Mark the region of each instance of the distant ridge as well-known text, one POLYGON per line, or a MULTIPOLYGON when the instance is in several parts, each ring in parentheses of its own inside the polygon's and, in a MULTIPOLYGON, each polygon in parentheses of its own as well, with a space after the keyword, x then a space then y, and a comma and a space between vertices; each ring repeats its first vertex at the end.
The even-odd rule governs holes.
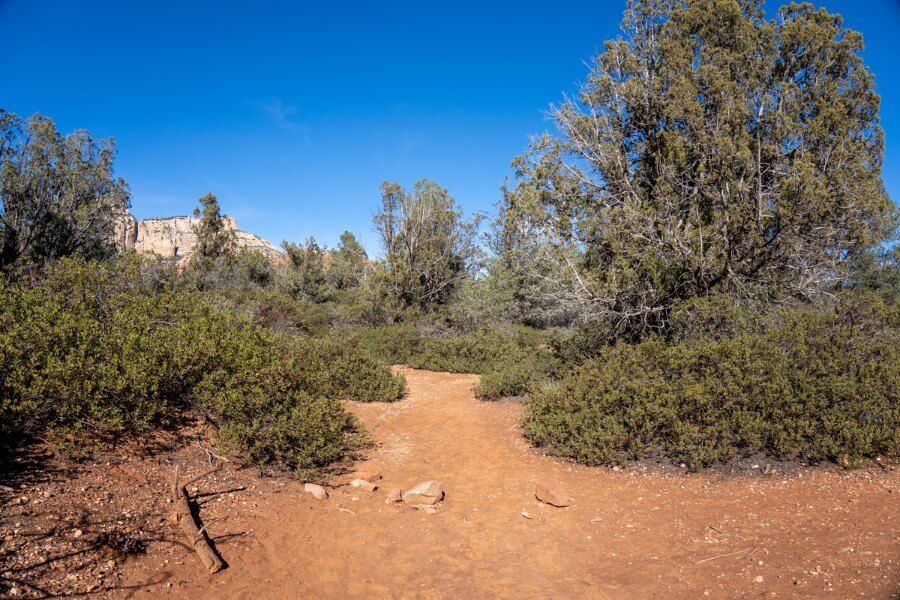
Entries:
MULTIPOLYGON (((138 221, 132 214, 125 214, 117 219, 115 233, 115 245, 120 251, 133 250, 142 255, 154 255, 181 263, 190 259, 197 241, 194 227, 200 219, 185 215, 145 219, 138 221)), ((238 248, 258 251, 274 262, 283 256, 278 248, 260 236, 238 229, 236 221, 233 217, 224 216, 225 228, 234 232, 235 241, 238 248)))

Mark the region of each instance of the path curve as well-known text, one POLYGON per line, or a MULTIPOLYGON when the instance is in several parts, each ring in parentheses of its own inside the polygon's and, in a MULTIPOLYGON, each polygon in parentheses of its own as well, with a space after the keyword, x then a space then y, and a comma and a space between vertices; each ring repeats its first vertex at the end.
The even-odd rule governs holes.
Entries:
POLYGON ((381 471, 380 490, 370 493, 347 487, 332 489, 330 499, 318 503, 293 484, 270 497, 251 522, 252 536, 224 549, 232 567, 214 577, 195 577, 166 595, 196 598, 470 598, 598 598, 699 597, 759 597, 768 594, 816 597, 887 596, 899 586, 897 475, 889 472, 809 469, 800 477, 763 476, 722 479, 707 475, 669 475, 590 468, 544 456, 526 444, 519 429, 521 406, 516 402, 480 403, 471 393, 478 377, 404 369, 410 394, 394 404, 351 404, 351 410, 361 418, 377 444, 360 468, 381 471), (447 495, 434 515, 382 501, 390 487, 409 487, 426 478, 441 480, 447 495), (557 482, 572 492, 572 505, 564 510, 543 505, 534 499, 535 484, 542 480, 557 482))

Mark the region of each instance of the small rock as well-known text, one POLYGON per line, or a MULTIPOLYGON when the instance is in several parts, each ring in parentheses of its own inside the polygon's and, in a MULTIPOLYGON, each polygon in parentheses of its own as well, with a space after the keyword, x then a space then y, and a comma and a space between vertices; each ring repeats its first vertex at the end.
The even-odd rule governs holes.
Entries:
POLYGON ((403 491, 401 488, 392 488, 388 493, 385 499, 385 503, 388 504, 394 503, 402 501, 403 491))
POLYGON ((564 507, 570 505, 570 497, 565 489, 555 484, 542 482, 537 485, 535 492, 535 497, 540 501, 553 506, 560 507, 564 507))
POLYGON ((354 479, 359 479, 371 482, 379 481, 382 477, 379 471, 371 470, 364 470, 358 472, 353 475, 354 479))
POLYGON ((528 512, 524 510, 521 512, 521 516, 526 519, 530 519, 532 518, 528 512))
POLYGON ((83 531, 81 529, 77 529, 72 533, 73 537, 78 538, 82 536, 83 535, 83 531))
POLYGON ((328 494, 324 487, 319 485, 310 483, 306 483, 304 486, 304 491, 312 495, 315 499, 320 500, 324 500, 328 498, 328 494))
POLYGON ((441 484, 437 481, 430 480, 422 482, 413 487, 402 494, 402 499, 405 504, 417 504, 432 505, 440 501, 444 498, 444 492, 441 484))
POLYGON ((763 583, 764 580, 763 576, 759 575, 754 578, 754 582, 759 583, 763 583))
POLYGON ((363 489, 371 492, 377 490, 378 486, 364 479, 356 478, 358 479, 353 479, 350 483, 351 486, 363 489))

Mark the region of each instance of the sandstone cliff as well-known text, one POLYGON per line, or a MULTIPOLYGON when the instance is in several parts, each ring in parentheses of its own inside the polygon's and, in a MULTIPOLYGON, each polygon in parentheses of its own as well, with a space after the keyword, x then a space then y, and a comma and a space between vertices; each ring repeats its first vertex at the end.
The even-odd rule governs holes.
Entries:
MULTIPOLYGON (((130 214, 125 214, 118 220, 115 233, 115 244, 120 251, 133 250, 140 254, 150 254, 180 262, 186 262, 190 257, 197 240, 193 229, 199 219, 193 217, 183 216, 137 220, 130 214)), ((234 218, 225 216, 224 220, 227 228, 234 232, 237 248, 257 250, 274 261, 281 257, 281 252, 267 240, 248 232, 239 230, 234 218)))

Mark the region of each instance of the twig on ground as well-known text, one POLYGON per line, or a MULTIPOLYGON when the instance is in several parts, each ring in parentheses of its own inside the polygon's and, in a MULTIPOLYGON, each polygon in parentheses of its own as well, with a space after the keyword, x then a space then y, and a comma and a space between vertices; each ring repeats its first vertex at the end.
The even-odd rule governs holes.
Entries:
POLYGON ((214 458, 222 462, 232 462, 227 458, 219 455, 209 448, 205 447, 202 443, 198 441, 197 444, 199 448, 205 452, 207 456, 208 464, 212 465, 213 458, 214 458))
POLYGON ((740 554, 745 553, 748 557, 756 551, 757 547, 753 546, 752 548, 745 549, 729 553, 720 554, 698 561, 697 564, 703 563, 721 558, 723 558, 740 554))

